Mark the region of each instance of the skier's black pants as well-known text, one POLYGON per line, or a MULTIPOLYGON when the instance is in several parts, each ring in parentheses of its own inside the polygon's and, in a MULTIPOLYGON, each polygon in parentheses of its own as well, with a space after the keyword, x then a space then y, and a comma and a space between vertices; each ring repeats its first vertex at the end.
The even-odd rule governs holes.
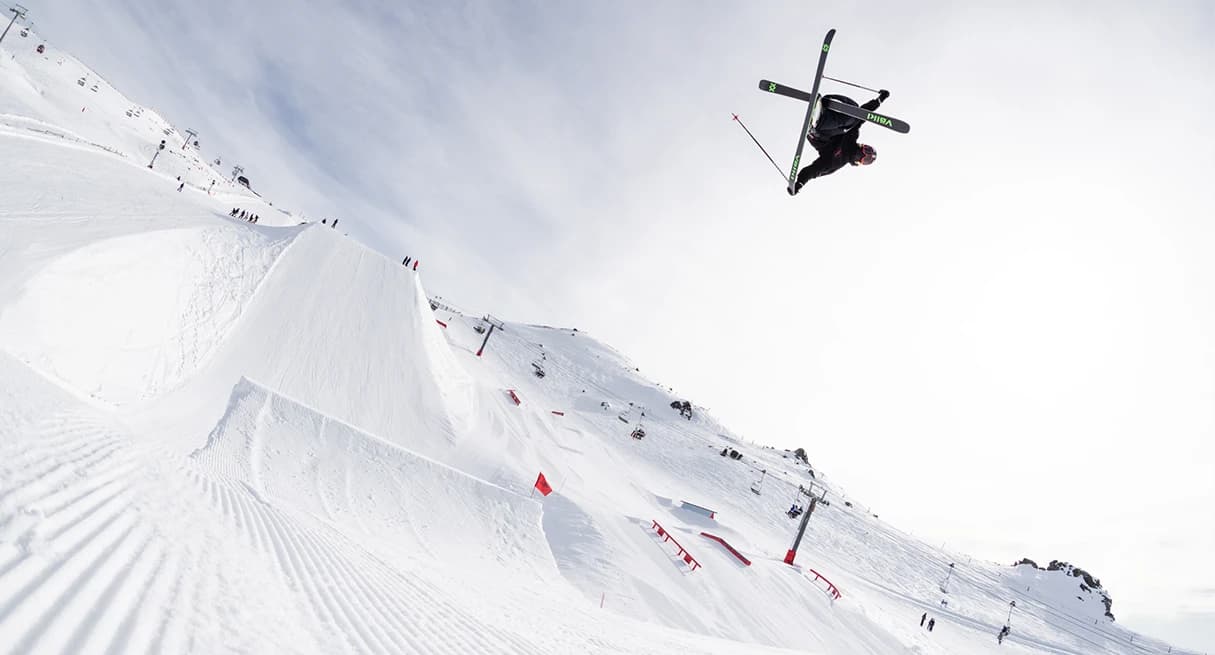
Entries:
POLYGON ((861 121, 856 118, 825 109, 825 104, 828 99, 858 107, 856 102, 850 98, 840 95, 830 94, 823 96, 824 107, 820 111, 819 117, 812 130, 812 134, 817 136, 822 140, 827 140, 842 135, 850 129, 858 125, 861 121))

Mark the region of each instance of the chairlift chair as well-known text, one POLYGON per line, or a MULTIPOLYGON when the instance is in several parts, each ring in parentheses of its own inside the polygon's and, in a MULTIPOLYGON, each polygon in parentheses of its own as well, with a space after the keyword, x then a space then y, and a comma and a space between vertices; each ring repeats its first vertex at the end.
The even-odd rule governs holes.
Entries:
POLYGON ((766 477, 766 469, 761 470, 761 479, 750 486, 751 491, 757 495, 762 495, 761 490, 763 481, 766 477))

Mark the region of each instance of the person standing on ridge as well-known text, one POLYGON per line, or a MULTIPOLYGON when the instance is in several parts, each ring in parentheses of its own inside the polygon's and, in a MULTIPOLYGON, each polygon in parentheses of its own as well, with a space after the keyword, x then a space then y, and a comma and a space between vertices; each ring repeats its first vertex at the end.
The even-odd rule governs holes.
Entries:
POLYGON ((920 622, 920 626, 923 627, 925 623, 927 616, 926 612, 924 612, 921 617, 920 622))
MULTIPOLYGON (((876 150, 871 146, 856 142, 863 120, 829 110, 825 106, 827 99, 856 106, 856 101, 841 95, 827 95, 822 98, 824 105, 818 120, 805 137, 820 155, 811 164, 801 169, 795 187, 789 193, 794 196, 809 180, 833 173, 846 165, 868 165, 876 161, 876 150)), ((876 98, 859 106, 862 110, 875 111, 889 95, 889 91, 882 89, 876 98)))
POLYGON ((935 623, 935 618, 931 619, 929 619, 927 626, 928 631, 932 633, 935 623))

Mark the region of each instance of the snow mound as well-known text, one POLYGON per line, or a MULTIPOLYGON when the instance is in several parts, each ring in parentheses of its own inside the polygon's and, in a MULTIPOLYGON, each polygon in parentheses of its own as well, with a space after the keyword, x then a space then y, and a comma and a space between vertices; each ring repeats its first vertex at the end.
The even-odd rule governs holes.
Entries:
POLYGON ((206 446, 190 456, 211 474, 243 483, 265 502, 304 512, 338 527, 346 534, 358 535, 365 544, 378 542, 389 559, 403 556, 446 564, 465 573, 489 569, 533 576, 556 578, 556 567, 541 528, 541 507, 537 502, 388 443, 244 379, 235 387, 227 414, 212 433, 206 446))
POLYGON ((320 225, 304 229, 283 253, 212 361, 176 399, 185 406, 197 405, 200 397, 209 405, 220 409, 241 377, 252 379, 272 390, 390 442, 430 456, 441 454, 460 438, 460 428, 473 412, 473 385, 444 340, 416 274, 392 263, 381 255, 320 225))
POLYGON ((0 336, 8 350, 47 375, 78 392, 118 406, 156 396, 190 376, 226 336, 288 240, 219 223, 212 226, 171 229, 120 236, 91 243, 50 260, 27 280, 17 299, 0 313, 0 336))
POLYGON ((1058 608, 1065 608, 1067 612, 1087 622, 1094 621, 1103 623, 1112 619, 1109 614, 1109 597, 1100 586, 1090 586, 1076 571, 1082 571, 1064 562, 1062 568, 1041 569, 1032 564, 1021 563, 1013 567, 1008 583, 1012 587, 1025 587, 1029 595, 1058 608))

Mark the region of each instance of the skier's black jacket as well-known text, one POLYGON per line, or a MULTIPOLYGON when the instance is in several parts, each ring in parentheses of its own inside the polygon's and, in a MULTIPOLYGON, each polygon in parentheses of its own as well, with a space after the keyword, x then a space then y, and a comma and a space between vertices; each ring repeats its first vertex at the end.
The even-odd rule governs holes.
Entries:
MULTIPOLYGON (((807 139, 819 154, 817 159, 798 173, 798 186, 804 185, 808 180, 830 174, 858 159, 860 149, 857 143, 859 129, 863 122, 859 119, 827 110, 824 110, 813 130, 807 135, 807 139)), ((880 98, 874 98, 859 107, 872 112, 879 107, 881 103, 880 98)), ((825 95, 823 100, 832 99, 854 105, 855 101, 841 95, 825 95)))

